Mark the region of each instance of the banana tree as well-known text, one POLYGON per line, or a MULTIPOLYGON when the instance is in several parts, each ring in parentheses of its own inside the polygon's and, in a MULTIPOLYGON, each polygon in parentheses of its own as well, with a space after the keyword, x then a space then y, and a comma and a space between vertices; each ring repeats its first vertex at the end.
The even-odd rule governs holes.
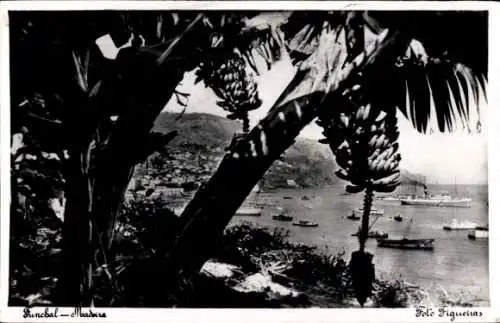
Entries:
POLYGON ((339 178, 350 183, 346 187, 347 193, 365 193, 361 226, 358 237, 359 237, 360 249, 352 254, 350 269, 354 288, 358 301, 362 306, 370 294, 374 277, 372 261, 373 256, 365 251, 365 244, 368 237, 369 225, 374 192, 391 192, 395 190, 400 182, 399 164, 401 157, 398 151, 398 136, 396 115, 386 113, 381 108, 373 107, 369 104, 352 111, 348 116, 344 112, 337 118, 330 119, 330 123, 326 125, 320 122, 320 125, 325 125, 325 142, 329 144, 336 157, 337 164, 342 168, 335 172, 339 178), (343 141, 339 144, 339 133, 342 133, 343 141))
MULTIPOLYGON (((328 144, 336 157, 337 164, 342 168, 335 173, 340 178, 353 184, 345 186, 348 193, 357 193, 365 191, 362 219, 362 224, 358 233, 360 249, 352 254, 350 265, 351 280, 358 301, 362 306, 366 301, 367 297, 371 295, 372 285, 375 278, 375 269, 372 263, 373 255, 365 251, 365 244, 368 237, 369 223, 374 191, 393 191, 399 183, 399 166, 400 157, 396 140, 398 136, 395 111, 389 115, 377 106, 373 106, 360 94, 361 86, 357 86, 356 90, 346 94, 343 101, 339 101, 340 106, 335 113, 322 113, 317 123, 323 127, 325 138, 319 141, 328 144)), ((345 36, 346 43, 350 48, 351 52, 362 52, 365 42, 364 20, 360 12, 352 12, 347 22, 349 29, 345 36)))
MULTIPOLYGON (((386 75, 392 90, 402 91, 390 96, 383 90, 384 83, 376 84, 365 82, 356 91, 348 94, 340 114, 326 114, 320 117, 319 125, 323 126, 325 138, 321 142, 329 144, 341 169, 336 172, 338 177, 352 184, 346 186, 346 191, 350 193, 365 192, 362 222, 359 234, 360 249, 352 254, 350 267, 356 296, 360 304, 364 304, 371 291, 374 278, 373 255, 365 251, 365 244, 368 234, 373 192, 392 192, 399 184, 399 173, 398 166, 402 156, 398 153, 396 108, 399 108, 414 124, 419 131, 424 132, 431 126, 428 121, 430 115, 437 116, 437 130, 443 131, 450 130, 458 123, 465 127, 471 127, 468 118, 469 102, 473 106, 478 106, 478 96, 484 83, 469 69, 445 56, 431 57, 419 41, 413 38, 408 48, 388 69, 386 75)), ((353 35, 351 42, 364 41, 363 31, 353 35)))
MULTIPOLYGON (((412 70, 399 69, 398 59, 407 52, 414 37, 430 43, 434 51, 439 51, 444 43, 449 49, 454 48, 452 43, 433 38, 434 28, 442 23, 459 27, 464 16, 440 15, 436 18, 431 13, 406 13, 405 19, 399 19, 400 14, 374 13, 363 14, 362 25, 376 35, 375 42, 364 42, 350 48, 345 44, 337 41, 349 31, 345 14, 327 13, 316 13, 319 23, 298 27, 292 23, 294 14, 280 28, 292 33, 293 37, 286 38, 287 48, 298 69, 294 78, 266 117, 228 152, 209 182, 199 190, 181 215, 184 225, 173 246, 168 249, 165 267, 173 274, 169 277, 175 281, 180 273, 196 273, 209 256, 213 246, 237 209, 274 160, 280 156, 292 143, 302 128, 319 115, 324 120, 341 113, 348 93, 360 93, 356 98, 359 102, 370 102, 378 108, 393 112, 396 106, 406 114, 418 130, 425 131, 431 113, 429 107, 430 91, 422 93, 422 84, 413 79, 422 76, 417 73, 419 66, 412 70), (430 16, 433 26, 423 31, 414 28, 411 23, 430 16), (412 81, 413 86, 409 89, 410 105, 403 105, 406 100, 406 91, 402 94, 398 91, 406 78, 412 81), (360 47, 363 53, 355 54, 360 47), (183 259, 186 254, 190 255, 189 259, 183 259), (393 16, 397 16, 399 21, 394 21, 393 16), (403 109, 408 106, 410 113, 403 109)), ((476 98, 483 81, 480 77, 461 77, 484 74, 485 66, 477 63, 471 58, 485 52, 456 51, 443 63, 452 70, 436 68, 439 77, 435 86, 450 85, 447 95, 434 96, 435 108, 440 130, 444 131, 450 123, 461 121, 467 124, 469 107, 465 99, 460 104, 450 104, 463 89, 464 82, 474 89, 466 98, 476 98), (456 67, 450 57, 473 67, 450 83, 449 76, 455 75, 456 67)), ((484 22, 477 18, 468 27, 483 35, 486 31, 484 22)), ((300 21, 311 21, 297 13, 300 21)))
MULTIPOLYGON (((94 42, 98 37, 111 33, 118 44, 125 43, 129 34, 119 15, 104 18, 114 19, 116 31, 112 31, 99 18, 92 19, 76 14, 47 16, 34 14, 27 16, 23 14, 11 15, 12 25, 18 27, 12 34, 20 33, 21 38, 12 37, 13 41, 13 96, 19 103, 24 97, 30 103, 14 110, 13 121, 22 125, 27 124, 40 140, 45 150, 66 153, 69 157, 63 166, 66 185, 65 193, 67 199, 63 232, 63 268, 59 281, 61 288, 61 305, 91 304, 92 268, 96 256, 104 257, 112 237, 112 222, 135 163, 153 151, 143 151, 142 147, 150 148, 151 139, 158 137, 149 134, 153 121, 169 99, 187 67, 185 63, 168 61, 157 64, 157 54, 149 47, 129 47, 121 50, 115 60, 108 59, 101 54, 94 42), (44 64, 34 62, 27 56, 39 52, 44 64), (33 102, 33 92, 44 99, 33 102), (114 124, 111 119, 113 115, 119 116, 114 124), (61 25, 66 27, 62 30, 56 28, 61 25), (32 111, 37 109, 41 116, 32 111), (168 77, 163 76, 168 69, 168 77), (39 77, 48 76, 48 80, 39 77)), ((159 54, 167 49, 158 48, 159 54)))

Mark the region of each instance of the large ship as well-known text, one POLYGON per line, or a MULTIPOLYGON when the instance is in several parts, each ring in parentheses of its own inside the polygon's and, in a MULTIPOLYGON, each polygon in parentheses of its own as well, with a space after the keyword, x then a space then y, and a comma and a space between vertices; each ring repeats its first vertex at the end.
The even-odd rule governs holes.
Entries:
POLYGON ((402 200, 403 199, 405 199, 409 196, 405 195, 387 195, 383 196, 378 196, 374 198, 377 200, 389 202, 398 202, 402 200))
POLYGON ((404 238, 402 239, 378 239, 377 242, 378 247, 391 248, 404 249, 427 250, 434 250, 434 239, 410 239, 404 238))
POLYGON ((404 198, 400 200, 402 205, 432 206, 441 207, 471 207, 472 199, 467 197, 452 197, 448 192, 444 192, 440 194, 435 195, 429 194, 427 187, 424 184, 424 196, 418 196, 414 195, 404 198))

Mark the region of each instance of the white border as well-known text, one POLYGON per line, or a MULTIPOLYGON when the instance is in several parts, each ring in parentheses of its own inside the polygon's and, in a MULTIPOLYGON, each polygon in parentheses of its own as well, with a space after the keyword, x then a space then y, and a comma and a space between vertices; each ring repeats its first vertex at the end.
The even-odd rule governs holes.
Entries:
MULTIPOLYGON (((10 160, 9 62, 7 10, 104 10, 108 9, 123 10, 214 10, 218 9, 231 10, 251 9, 258 10, 356 10, 489 10, 489 77, 488 108, 488 148, 489 221, 490 231, 495 233, 500 226, 500 220, 491 214, 500 214, 500 202, 494 198, 500 193, 500 168, 493 165, 500 165, 500 155, 498 141, 500 137, 500 120, 496 108, 500 106, 500 63, 498 57, 500 57, 500 4, 494 2, 460 1, 455 2, 391 1, 380 2, 376 1, 338 1, 334 2, 318 1, 199 1, 195 2, 183 1, 17 1, 0 3, 0 99, 0 146, 1 152, 0 183, 1 187, 0 196, 1 209, 0 214, 1 226, 0 243, 0 321, 7 322, 37 321, 22 319, 22 308, 6 308, 8 296, 8 252, 9 240, 10 160)), ((225 322, 312 322, 451 322, 448 317, 416 318, 414 309, 281 309, 266 310, 204 309, 193 310, 185 309, 164 309, 160 310, 140 309, 111 309, 98 309, 106 312, 108 319, 96 319, 105 322, 132 322, 141 321, 162 322, 167 320, 177 322, 225 322)), ((499 236, 492 234, 489 239, 490 308, 473 308, 483 312, 483 316, 479 318, 470 317, 464 318, 457 317, 454 322, 489 322, 500 321, 500 282, 493 277, 500 272, 500 265, 495 247, 499 246, 499 236)), ((60 318, 56 321, 76 322, 76 319, 64 319, 60 318)), ((467 46, 467 38, 474 35, 464 35, 464 46, 467 46)))
MULTIPOLYGON (((500 224, 498 216, 492 216, 500 213, 500 201, 498 198, 500 191, 500 151, 498 141, 500 138, 500 122, 498 110, 500 106, 500 62, 498 58, 500 55, 500 47, 498 34, 500 31, 500 5, 497 3, 494 8, 490 10, 489 23, 489 59, 488 63, 489 67, 488 100, 488 117, 489 121, 488 128, 488 169, 489 209, 489 226, 493 232, 499 228, 500 224)), ((496 247, 500 247, 500 235, 492 234, 489 238, 489 263, 490 307, 500 309, 500 281, 493 279, 495 274, 500 272, 500 263, 496 247)), ((496 320, 500 321, 498 317, 496 320)))
POLYGON ((0 265, 0 304, 0 322, 2 319, 3 311, 3 307, 7 305, 9 285, 8 278, 8 257, 10 230, 10 218, 9 214, 10 196, 10 96, 9 63, 8 30, 7 26, 8 20, 7 12, 0 10, 0 72, 0 102, 0 197, 0 265))
POLYGON ((1 7, 11 10, 105 10, 109 9, 120 10, 225 10, 354 10, 352 9, 374 10, 487 10, 491 8, 496 4, 492 1, 208 1, 203 1, 19 1, 5 2, 1 3, 1 7))

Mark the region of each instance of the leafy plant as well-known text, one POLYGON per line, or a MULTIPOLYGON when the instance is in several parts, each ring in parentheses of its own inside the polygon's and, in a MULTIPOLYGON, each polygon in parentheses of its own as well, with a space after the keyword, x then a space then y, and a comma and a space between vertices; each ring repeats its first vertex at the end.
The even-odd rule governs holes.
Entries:
POLYGON ((53 304, 52 296, 58 273, 62 221, 56 214, 49 201, 63 199, 63 191, 64 181, 61 174, 61 156, 44 152, 36 140, 30 134, 26 128, 15 136, 16 147, 11 154, 12 161, 11 180, 12 199, 10 215, 10 281, 10 306, 42 305, 53 304))

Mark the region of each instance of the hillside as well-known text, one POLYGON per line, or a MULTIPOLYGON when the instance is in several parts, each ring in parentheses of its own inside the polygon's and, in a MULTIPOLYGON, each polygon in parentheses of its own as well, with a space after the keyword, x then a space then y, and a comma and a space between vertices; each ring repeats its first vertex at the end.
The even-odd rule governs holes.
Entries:
POLYGON ((418 186, 422 187, 423 185, 426 181, 426 177, 423 175, 412 173, 408 171, 403 169, 402 171, 401 169, 401 180, 402 184, 404 184, 414 186, 418 186))
POLYGON ((193 152, 208 152, 218 148, 222 149, 229 145, 233 134, 241 129, 241 125, 236 121, 209 114, 195 113, 188 113, 181 115, 177 113, 170 113, 166 112, 159 115, 155 122, 153 130, 160 132, 166 132, 174 130, 178 132, 177 136, 168 146, 169 150, 175 151, 179 150, 193 152))
MULTIPOLYGON (((155 122, 154 131, 165 132, 174 130, 178 131, 178 136, 168 145, 167 149, 171 157, 184 159, 183 163, 190 163, 195 158, 202 158, 205 169, 207 165, 214 170, 224 152, 225 147, 229 145, 234 133, 241 131, 240 122, 209 114, 193 113, 181 115, 174 113, 162 113, 155 122)), ((298 137, 296 142, 285 153, 282 160, 277 160, 266 173, 262 186, 268 188, 287 187, 287 180, 294 180, 299 187, 307 187, 331 185, 338 181, 334 173, 336 166, 331 153, 326 146, 322 145, 315 141, 298 137)), ((201 180, 207 180, 208 174, 203 174, 201 180)))
MULTIPOLYGON (((159 115, 155 123, 154 130, 160 132, 177 131, 178 135, 167 147, 171 160, 169 169, 178 176, 168 175, 167 180, 180 183, 203 181, 208 180, 218 164, 224 153, 224 149, 228 146, 234 133, 241 131, 241 124, 237 121, 227 119, 223 117, 201 113, 187 113, 182 115, 166 112, 159 115)), ((281 160, 277 160, 266 173, 261 186, 270 189, 288 186, 287 181, 292 180, 300 187, 316 187, 332 185, 338 183, 342 185, 342 181, 337 178, 334 173, 337 167, 332 154, 328 146, 320 144, 314 140, 299 137, 296 141, 286 152, 281 160)), ((406 187, 421 186, 425 181, 425 177, 421 175, 402 170, 401 174, 402 190, 406 187)))
POLYGON ((264 187, 286 187, 289 179, 294 180, 299 187, 318 187, 332 185, 339 181, 334 172, 337 168, 331 152, 327 146, 320 144, 316 141, 304 138, 297 138, 296 142, 285 152, 282 160, 277 160, 266 173, 264 180, 264 187))

